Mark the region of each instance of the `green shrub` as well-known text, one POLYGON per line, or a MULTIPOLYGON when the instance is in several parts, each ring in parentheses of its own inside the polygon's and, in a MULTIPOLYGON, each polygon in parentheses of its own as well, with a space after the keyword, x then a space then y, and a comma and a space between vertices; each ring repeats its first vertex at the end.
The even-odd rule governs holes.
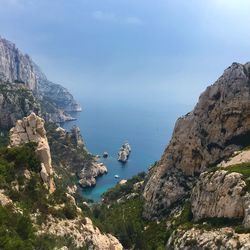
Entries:
POLYGON ((71 220, 72 219, 76 218, 77 216, 77 211, 75 206, 71 204, 66 203, 65 207, 63 209, 63 213, 66 218, 71 220))
POLYGON ((142 181, 145 179, 146 173, 144 172, 142 172, 128 180, 125 184, 119 185, 121 184, 118 184, 113 188, 110 189, 102 195, 102 197, 104 200, 104 202, 110 202, 115 201, 120 198, 132 192, 133 190, 133 185, 138 182, 142 181))

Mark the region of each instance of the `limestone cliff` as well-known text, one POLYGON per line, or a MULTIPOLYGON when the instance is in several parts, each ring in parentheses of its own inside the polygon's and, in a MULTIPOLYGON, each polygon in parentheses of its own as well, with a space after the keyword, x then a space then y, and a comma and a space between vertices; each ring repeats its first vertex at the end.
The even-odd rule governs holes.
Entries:
POLYGON ((215 172, 208 172, 202 173, 197 182, 191 193, 191 201, 192 213, 195 221, 205 218, 242 218, 247 217, 243 220, 248 222, 248 212, 244 209, 248 207, 249 199, 249 194, 245 192, 246 184, 242 178, 242 175, 238 173, 229 173, 225 170, 218 170, 215 172))
POLYGON ((33 113, 27 117, 25 117, 21 120, 17 120, 16 125, 10 131, 10 145, 14 147, 14 146, 18 146, 24 144, 28 142, 37 142, 37 153, 40 159, 41 163, 41 170, 40 175, 44 182, 48 187, 51 193, 54 192, 55 188, 53 177, 53 171, 51 159, 50 149, 46 135, 46 132, 44 126, 44 120, 36 115, 33 113))
POLYGON ((37 89, 37 81, 36 76, 33 65, 29 56, 27 55, 22 54, 18 48, 16 48, 15 44, 14 44, 7 40, 0 37, 0 79, 5 82, 9 82, 12 83, 17 82, 21 82, 28 86, 32 91, 36 91, 37 89))
POLYGON ((81 111, 81 107, 77 103, 67 89, 58 84, 56 84, 48 80, 45 75, 37 65, 33 62, 31 58, 27 55, 22 54, 18 48, 12 43, 0 37, 0 81, 4 83, 13 84, 22 84, 31 90, 37 99, 41 103, 41 107, 44 114, 45 120, 50 120, 56 122, 64 122, 73 118, 65 112, 70 111, 81 111))
POLYGON ((202 250, 207 250, 205 249, 215 250, 219 249, 224 250, 228 249, 249 250, 250 248, 250 234, 239 234, 235 233, 233 229, 229 228, 225 228, 213 230, 213 231, 209 230, 199 229, 193 228, 189 230, 180 229, 175 232, 170 238, 166 247, 166 249, 171 250, 195 250, 193 249, 202 250))
POLYGON ((149 175, 149 179, 145 187, 144 194, 145 199, 144 216, 148 218, 154 218, 163 216, 173 204, 185 196, 192 186, 194 177, 207 169, 208 167, 217 163, 237 150, 247 145, 247 138, 249 137, 250 125, 250 94, 249 63, 244 65, 233 63, 213 85, 207 88, 205 92, 200 96, 199 101, 192 112, 177 120, 171 140, 163 155, 157 166, 152 169, 149 175))

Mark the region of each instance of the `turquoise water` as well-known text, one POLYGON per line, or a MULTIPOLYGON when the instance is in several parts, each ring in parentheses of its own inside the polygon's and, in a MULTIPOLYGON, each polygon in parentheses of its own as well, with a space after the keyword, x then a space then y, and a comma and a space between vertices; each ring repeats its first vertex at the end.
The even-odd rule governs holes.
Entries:
POLYGON ((176 106, 174 107, 166 105, 146 105, 130 102, 114 102, 106 100, 105 102, 91 100, 80 103, 84 107, 83 112, 73 114, 78 120, 69 122, 64 125, 67 130, 75 124, 80 127, 83 138, 88 149, 91 153, 101 155, 105 151, 109 152, 109 156, 106 160, 102 158, 99 160, 107 166, 109 173, 97 179, 97 185, 93 188, 84 189, 82 192, 84 196, 95 201, 99 201, 102 193, 116 184, 120 180, 114 178, 114 175, 119 175, 121 179, 128 179, 140 172, 147 171, 149 166, 160 158, 169 140, 177 117, 184 112, 185 108, 176 106), (121 145, 126 141, 128 141, 132 149, 128 162, 125 165, 117 161, 117 154, 121 145))

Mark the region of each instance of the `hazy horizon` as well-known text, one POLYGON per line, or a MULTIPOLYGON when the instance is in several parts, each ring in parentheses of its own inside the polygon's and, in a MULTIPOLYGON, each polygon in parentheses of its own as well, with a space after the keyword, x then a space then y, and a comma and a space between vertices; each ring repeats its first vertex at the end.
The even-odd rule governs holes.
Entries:
POLYGON ((170 103, 189 107, 195 104, 199 95, 207 86, 215 81, 232 62, 237 61, 243 64, 250 59, 250 35, 247 31, 250 18, 247 11, 250 6, 250 2, 244 0, 240 1, 212 0, 171 1, 165 0, 151 1, 133 0, 110 0, 104 1, 90 0, 77 0, 73 1, 59 0, 48 1, 28 0, 0 0, 0 35, 16 44, 24 53, 28 53, 41 68, 50 80, 65 86, 79 99, 92 97, 98 99, 107 97, 119 101, 119 95, 125 96, 129 99, 141 99, 158 102, 164 104, 170 103))

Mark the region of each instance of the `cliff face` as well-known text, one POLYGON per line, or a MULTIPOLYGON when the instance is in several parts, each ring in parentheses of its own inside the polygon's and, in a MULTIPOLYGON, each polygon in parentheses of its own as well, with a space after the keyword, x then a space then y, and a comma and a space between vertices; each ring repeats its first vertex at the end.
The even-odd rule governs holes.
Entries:
POLYGON ((250 93, 249 64, 243 65, 233 62, 232 66, 225 70, 222 76, 200 96, 199 101, 194 110, 183 117, 178 119, 170 142, 157 166, 152 169, 149 175, 149 179, 145 187, 144 194, 145 201, 144 216, 151 219, 163 216, 173 204, 185 196, 192 186, 194 177, 207 169, 208 167, 217 163, 224 158, 246 145, 250 129, 250 93))
MULTIPOLYGON (((191 197, 192 211, 194 222, 204 218, 244 218, 244 216, 248 217, 248 214, 244 211, 246 206, 245 204, 249 202, 248 199, 248 194, 245 196, 246 183, 242 179, 241 174, 237 173, 229 173, 225 170, 217 170, 216 172, 202 173, 200 177, 192 191, 191 197)), ((246 217, 244 221, 249 221, 246 217)))
POLYGON ((5 82, 9 82, 11 83, 18 82, 22 82, 29 87, 32 91, 36 91, 37 89, 37 81, 36 76, 32 62, 29 56, 28 55, 24 55, 18 50, 14 44, 4 39, 0 38, 0 79, 5 82))
POLYGON ((22 84, 31 90, 35 96, 41 104, 42 110, 46 119, 56 122, 63 122, 72 119, 72 117, 64 112, 71 111, 81 111, 81 107, 77 103, 67 89, 58 84, 53 83, 48 80, 45 75, 40 69, 32 60, 28 55, 24 55, 18 50, 14 44, 4 39, 0 38, 0 80, 2 83, 15 84, 22 84))

